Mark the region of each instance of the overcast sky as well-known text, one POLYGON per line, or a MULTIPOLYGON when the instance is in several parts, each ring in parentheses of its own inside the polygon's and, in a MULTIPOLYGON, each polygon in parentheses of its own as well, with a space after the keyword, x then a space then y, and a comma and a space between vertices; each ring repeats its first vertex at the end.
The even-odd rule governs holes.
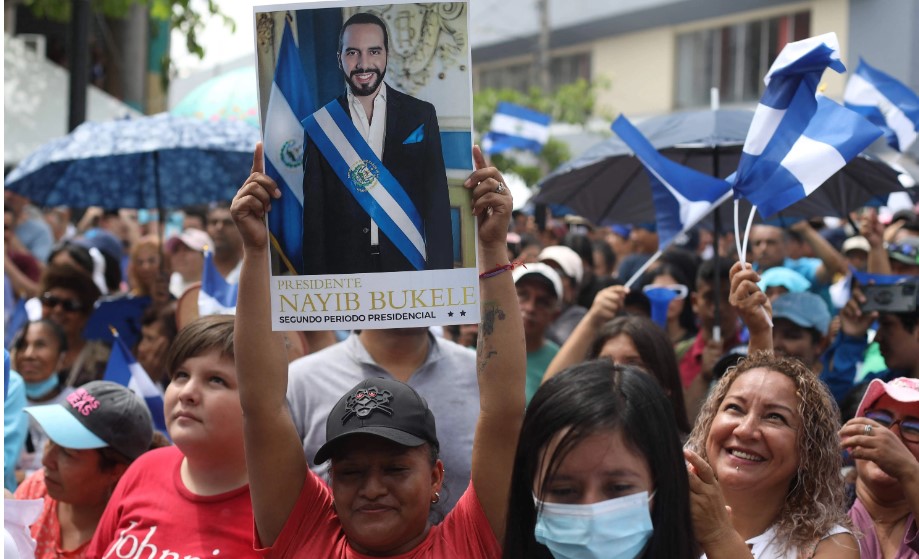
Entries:
MULTIPOLYGON (((198 70, 208 69, 228 61, 237 59, 242 56, 252 54, 254 50, 254 42, 252 16, 253 5, 266 3, 265 1, 255 2, 251 0, 216 0, 222 11, 236 21, 235 35, 219 20, 215 19, 206 26, 199 36, 199 41, 205 49, 205 56, 203 60, 194 55, 189 54, 185 48, 185 38, 174 31, 171 43, 171 54, 179 73, 179 77, 184 77, 198 70)), ((199 11, 206 12, 206 1, 194 0, 193 4, 199 11)))

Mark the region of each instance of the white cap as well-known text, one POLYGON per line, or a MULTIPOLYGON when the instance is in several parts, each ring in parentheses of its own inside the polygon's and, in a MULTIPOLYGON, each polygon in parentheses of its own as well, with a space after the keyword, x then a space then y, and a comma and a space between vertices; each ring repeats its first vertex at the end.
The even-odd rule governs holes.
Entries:
POLYGON ((515 284, 524 277, 531 275, 540 276, 547 280, 553 286, 557 299, 561 302, 563 295, 563 288, 561 279, 557 272, 551 267, 543 263, 530 263, 518 267, 513 270, 512 275, 515 284))
POLYGON ((579 285, 583 278, 583 263, 579 255, 569 247, 561 245, 553 245, 545 248, 541 251, 538 257, 540 262, 552 261, 558 264, 565 275, 572 279, 579 285))

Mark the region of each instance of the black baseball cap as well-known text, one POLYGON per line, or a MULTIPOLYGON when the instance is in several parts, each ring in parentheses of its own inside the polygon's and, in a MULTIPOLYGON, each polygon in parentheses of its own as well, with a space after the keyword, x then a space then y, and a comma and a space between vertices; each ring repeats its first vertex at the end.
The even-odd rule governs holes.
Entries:
POLYGON ((348 436, 362 434, 378 436, 404 446, 415 447, 428 443, 439 449, 434 416, 423 398, 411 387, 399 381, 381 378, 371 378, 360 382, 338 401, 328 416, 326 430, 326 441, 316 453, 314 461, 318 465, 330 459, 335 445, 348 436))
POLYGON ((127 388, 117 383, 106 381, 93 381, 78 388, 59 403, 26 407, 24 411, 31 415, 55 444, 70 449, 94 449, 110 447, 133 461, 150 448, 153 436, 152 417, 145 402, 127 388))

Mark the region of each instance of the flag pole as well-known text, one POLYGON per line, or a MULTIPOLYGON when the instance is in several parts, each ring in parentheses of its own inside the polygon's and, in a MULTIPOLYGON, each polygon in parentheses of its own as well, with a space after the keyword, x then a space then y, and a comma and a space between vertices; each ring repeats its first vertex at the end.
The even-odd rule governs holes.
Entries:
POLYGON ((645 271, 661 257, 663 251, 659 250, 651 256, 629 279, 623 286, 629 289, 645 271))

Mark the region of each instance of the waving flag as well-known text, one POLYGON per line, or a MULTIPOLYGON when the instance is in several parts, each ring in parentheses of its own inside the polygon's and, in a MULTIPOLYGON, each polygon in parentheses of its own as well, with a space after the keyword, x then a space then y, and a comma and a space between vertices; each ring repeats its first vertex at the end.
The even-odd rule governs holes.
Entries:
POLYGON ((235 314, 238 290, 238 285, 228 283, 217 269, 213 261, 212 251, 206 250, 198 301, 199 316, 218 314, 235 314))
POLYGON ((686 231, 695 225, 716 207, 731 197, 731 185, 724 180, 704 174, 671 161, 657 152, 650 143, 631 123, 625 116, 619 116, 613 124, 612 129, 633 151, 648 172, 650 180, 656 213, 660 250, 664 250, 679 234, 686 231))
POLYGON ((482 140, 482 145, 484 152, 493 154, 513 149, 527 150, 539 153, 549 137, 549 124, 551 120, 551 116, 518 105, 506 102, 500 102, 492 119, 489 132, 485 134, 482 140))
POLYGON ((738 169, 732 184, 736 196, 746 198, 756 205, 763 216, 768 217, 811 193, 880 135, 881 131, 858 114, 816 93, 820 78, 827 67, 842 73, 845 69, 838 56, 838 40, 833 32, 786 45, 765 77, 766 90, 757 108, 746 139, 738 169))
POLYGON ((849 79, 843 96, 846 107, 861 114, 884 131, 885 139, 890 146, 902 152, 906 151, 919 136, 919 95, 894 78, 868 65, 864 60, 860 60, 859 65, 853 75, 849 79))
POLYGON ((144 400, 152 415, 155 428, 166 434, 166 427, 164 415, 164 408, 163 391, 151 379, 145 370, 136 360, 127 346, 118 334, 117 330, 112 328, 114 340, 109 360, 102 380, 114 382, 127 387, 144 400))
POLYGON ((272 241, 288 271, 298 274, 304 271, 302 252, 303 220, 303 176, 304 130, 300 122, 310 114, 314 109, 300 57, 289 24, 286 20, 270 95, 264 129, 264 148, 266 173, 276 181, 282 192, 281 198, 272 202, 272 210, 269 214, 269 227, 272 234, 272 241))

